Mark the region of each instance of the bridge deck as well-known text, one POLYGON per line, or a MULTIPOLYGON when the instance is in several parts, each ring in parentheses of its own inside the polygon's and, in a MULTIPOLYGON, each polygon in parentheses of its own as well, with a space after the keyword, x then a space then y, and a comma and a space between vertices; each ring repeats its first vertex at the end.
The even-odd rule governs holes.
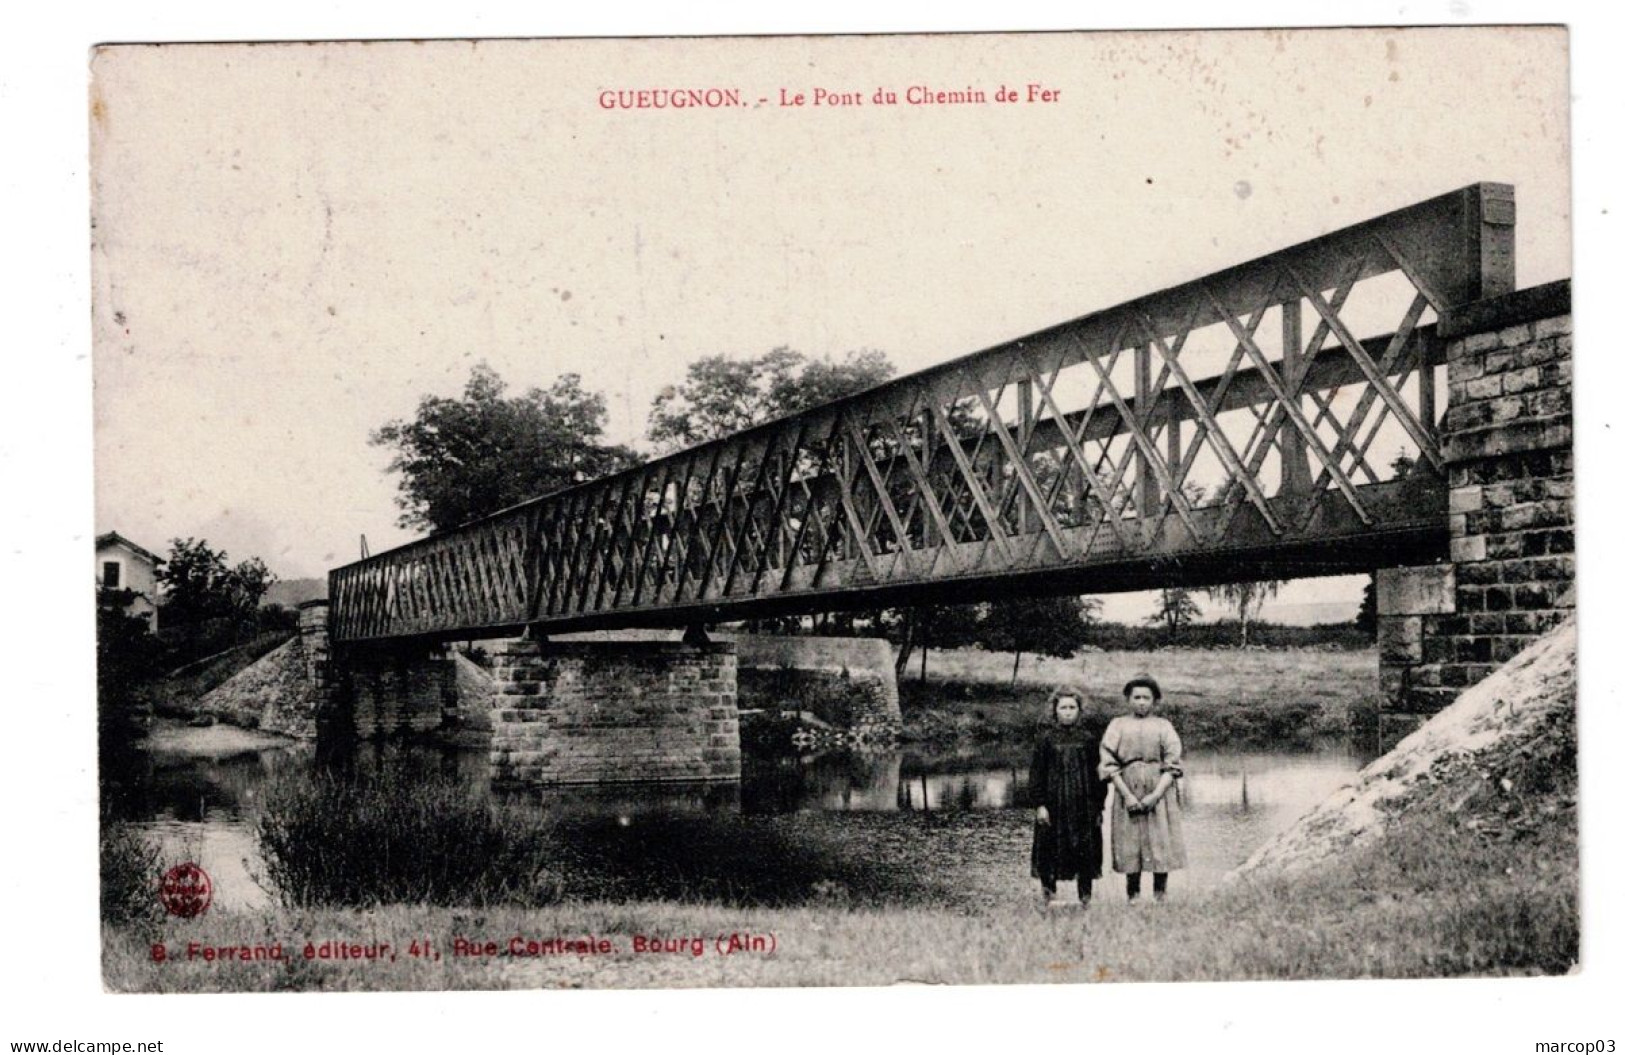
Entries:
POLYGON ((510 634, 529 625, 544 631, 670 625, 783 613, 1048 592, 1096 592, 1352 571, 1443 557, 1448 517, 1440 456, 1442 345, 1430 324, 1444 311, 1512 290, 1512 188, 1481 183, 1229 269, 614 475, 554 494, 331 572, 332 636, 341 641, 510 634))

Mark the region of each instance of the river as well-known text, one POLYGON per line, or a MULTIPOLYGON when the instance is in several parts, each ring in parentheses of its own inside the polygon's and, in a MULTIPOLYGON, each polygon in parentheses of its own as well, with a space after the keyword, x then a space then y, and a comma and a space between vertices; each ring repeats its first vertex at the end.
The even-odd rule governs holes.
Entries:
MULTIPOLYGON (((954 751, 898 750, 872 754, 830 753, 810 757, 750 758, 739 784, 686 787, 633 786, 491 793, 549 816, 614 815, 626 823, 640 814, 675 809, 695 814, 738 813, 750 816, 819 814, 822 829, 864 825, 884 813, 905 831, 963 810, 1008 820, 1011 847, 1017 847, 1028 824, 1026 749, 995 745, 954 751)), ((417 746, 360 747, 337 758, 308 744, 280 744, 230 731, 170 729, 163 730, 125 764, 109 809, 156 841, 166 862, 195 861, 209 871, 219 907, 250 909, 272 902, 252 832, 262 791, 271 779, 314 772, 318 767, 374 772, 378 767, 403 765, 456 776, 478 787, 489 786, 485 754, 478 750, 417 746)), ((1181 892, 1210 886, 1273 834, 1291 824, 1375 757, 1375 746, 1342 742, 1323 743, 1311 751, 1224 747, 1189 751, 1181 790, 1190 866, 1177 880, 1181 892)), ((1024 862, 1004 862, 995 883, 1015 886, 1025 880, 1024 862)))

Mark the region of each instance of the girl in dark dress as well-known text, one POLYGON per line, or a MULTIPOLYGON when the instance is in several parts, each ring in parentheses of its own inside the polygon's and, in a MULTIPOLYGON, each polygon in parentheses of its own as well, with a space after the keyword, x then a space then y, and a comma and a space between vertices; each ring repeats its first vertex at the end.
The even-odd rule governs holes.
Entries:
POLYGON ((1093 881, 1102 875, 1103 849, 1101 822, 1106 790, 1098 772, 1099 736, 1083 722, 1083 693, 1066 687, 1053 692, 1049 701, 1051 725, 1042 732, 1035 746, 1030 772, 1030 786, 1036 814, 1031 859, 1031 874, 1040 880, 1047 902, 1054 905, 1058 881, 1077 879, 1080 903, 1089 904, 1093 881))

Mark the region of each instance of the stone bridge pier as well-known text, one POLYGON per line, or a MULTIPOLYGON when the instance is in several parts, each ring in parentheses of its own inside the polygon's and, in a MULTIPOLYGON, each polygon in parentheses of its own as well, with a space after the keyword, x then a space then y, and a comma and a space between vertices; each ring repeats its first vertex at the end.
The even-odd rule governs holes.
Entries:
POLYGON ((573 784, 643 781, 678 782, 737 780, 741 775, 736 646, 726 642, 698 644, 659 641, 565 642, 518 640, 505 643, 494 655, 495 694, 492 700, 491 756, 494 780, 500 783, 573 784))
POLYGON ((1449 561, 1426 566, 1385 568, 1377 573, 1382 742, 1388 746, 1551 628, 1571 616, 1575 607, 1574 510, 1571 409, 1572 335, 1569 282, 1563 281, 1483 301, 1444 315, 1437 332, 1446 340, 1446 369, 1450 398, 1444 422, 1443 451, 1449 486, 1449 561))
POLYGON ((488 746, 494 782, 504 784, 580 784, 733 781, 741 775, 736 646, 730 642, 698 644, 660 641, 555 642, 514 638, 494 644, 491 677, 466 674, 474 666, 442 645, 408 641, 333 647, 328 640, 325 602, 313 602, 301 608, 301 634, 308 660, 306 676, 322 701, 319 708, 325 733, 370 740, 413 735, 488 746))
POLYGON ((550 640, 518 638, 487 643, 492 655, 488 674, 444 645, 408 639, 358 644, 330 644, 325 600, 302 605, 300 631, 306 678, 324 734, 368 740, 415 736, 488 749, 495 783, 535 785, 735 781, 741 776, 740 704, 742 672, 753 704, 778 711, 791 699, 847 732, 895 734, 901 716, 890 648, 883 640, 752 636, 698 643, 659 639, 550 640))
POLYGON ((311 601, 300 605, 299 635, 305 660, 305 678, 319 698, 318 725, 324 733, 370 740, 398 734, 426 734, 440 731, 455 720, 459 705, 454 666, 449 650, 441 646, 402 641, 383 644, 336 646, 329 639, 327 601, 311 601))

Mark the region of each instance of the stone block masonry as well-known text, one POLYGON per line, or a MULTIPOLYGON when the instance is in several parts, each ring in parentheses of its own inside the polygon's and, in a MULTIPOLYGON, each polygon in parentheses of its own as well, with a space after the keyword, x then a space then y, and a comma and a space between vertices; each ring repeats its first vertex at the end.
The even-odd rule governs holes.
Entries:
MULTIPOLYGON (((888 729, 893 736, 902 724, 893 650, 888 640, 875 638, 756 634, 713 631, 712 640, 734 644, 737 650, 738 704, 742 710, 762 710, 777 713, 787 710, 807 710, 823 722, 848 730, 861 730, 876 734, 888 729)), ((553 640, 564 642, 678 641, 679 631, 620 630, 566 635, 553 640)))
POLYGON ((894 738, 901 729, 900 700, 891 645, 884 639, 754 635, 718 636, 738 646, 740 705, 778 713, 785 710, 806 710, 824 722, 867 742, 894 738))
POLYGON ((737 780, 741 773, 737 696, 737 655, 732 643, 697 645, 669 642, 570 642, 512 641, 494 652, 491 749, 493 781, 509 784, 563 784, 737 780))
POLYGON ((1378 576, 1379 643, 1385 718, 1418 720, 1435 712, 1575 611, 1575 525, 1572 441, 1572 328, 1568 284, 1564 281, 1494 299, 1442 318, 1438 330, 1445 339, 1449 402, 1444 423, 1443 450, 1449 485, 1449 564, 1425 568, 1388 569, 1378 576))
POLYGON ((298 607, 298 633, 306 683, 314 698, 319 701, 313 724, 331 720, 334 695, 334 672, 331 660, 331 648, 328 629, 329 603, 325 598, 302 602, 298 607))
POLYGON ((348 648, 343 656, 344 684, 354 735, 365 740, 397 735, 434 733, 440 729, 446 712, 456 707, 456 671, 450 656, 444 649, 423 645, 402 644, 385 647, 348 648))

